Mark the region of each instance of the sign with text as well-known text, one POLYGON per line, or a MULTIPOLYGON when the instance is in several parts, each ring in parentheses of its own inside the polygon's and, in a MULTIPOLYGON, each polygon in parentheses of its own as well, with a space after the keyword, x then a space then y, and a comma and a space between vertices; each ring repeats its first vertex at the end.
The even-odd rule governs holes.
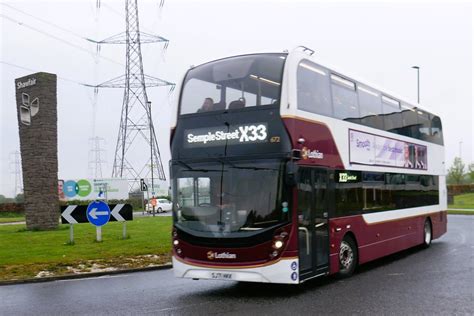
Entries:
POLYGON ((249 123, 251 124, 231 125, 228 128, 224 126, 222 127, 214 127, 185 130, 184 147, 203 147, 224 145, 227 143, 228 145, 243 144, 249 144, 267 142, 268 135, 267 124, 265 123, 249 123))
POLYGON ((427 170, 427 147, 425 146, 367 133, 353 130, 349 130, 349 143, 350 163, 370 165, 427 170))
POLYGON ((338 183, 356 183, 361 181, 361 171, 341 170, 342 171, 337 170, 336 172, 335 181, 338 183))
MULTIPOLYGON (((22 168, 26 223, 28 229, 49 229, 56 228, 58 224, 57 218, 58 198, 54 189, 58 178, 58 129, 57 100, 57 78, 55 74, 40 72, 15 79, 16 104, 22 168)), ((7 107, 10 101, 2 103, 2 109, 7 107)), ((13 137, 13 133, 5 133, 6 137, 13 137)))
POLYGON ((128 182, 126 179, 116 178, 112 178, 108 179, 79 179, 59 180, 58 185, 58 193, 61 200, 93 200, 97 199, 118 200, 124 200, 128 199, 128 182))

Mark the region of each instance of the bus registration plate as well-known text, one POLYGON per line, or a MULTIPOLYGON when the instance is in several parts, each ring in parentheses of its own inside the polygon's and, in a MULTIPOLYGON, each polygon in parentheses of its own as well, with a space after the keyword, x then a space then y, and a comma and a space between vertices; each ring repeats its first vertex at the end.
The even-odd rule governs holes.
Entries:
POLYGON ((232 273, 227 273, 215 272, 211 272, 211 278, 214 279, 229 280, 233 280, 232 273))

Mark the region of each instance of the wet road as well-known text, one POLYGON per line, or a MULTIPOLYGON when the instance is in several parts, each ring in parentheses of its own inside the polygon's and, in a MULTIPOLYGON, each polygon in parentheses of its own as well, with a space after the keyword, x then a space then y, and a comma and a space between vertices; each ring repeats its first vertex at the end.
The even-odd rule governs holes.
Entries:
POLYGON ((248 315, 281 315, 350 314, 390 314, 405 315, 434 314, 438 315, 457 314, 474 314, 474 216, 453 215, 448 217, 448 234, 433 242, 430 248, 425 250, 413 249, 364 265, 351 279, 339 280, 331 278, 316 279, 298 286, 272 285, 215 281, 199 281, 175 279, 171 270, 167 270, 120 275, 90 279, 58 281, 46 283, 0 286, 0 315, 12 315, 101 314, 207 315, 211 314, 248 315))

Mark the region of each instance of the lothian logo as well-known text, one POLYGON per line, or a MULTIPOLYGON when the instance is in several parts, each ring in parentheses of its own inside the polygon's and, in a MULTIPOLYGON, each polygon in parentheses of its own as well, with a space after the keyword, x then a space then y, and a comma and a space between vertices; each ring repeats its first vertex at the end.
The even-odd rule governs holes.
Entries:
POLYGON ((303 147, 301 151, 301 155, 302 159, 306 160, 307 159, 324 159, 324 154, 318 150, 311 150, 306 147, 303 147))
POLYGON ((207 253, 207 257, 209 260, 220 259, 235 259, 237 258, 236 254, 227 252, 219 253, 211 251, 208 251, 207 253))
POLYGON ((22 105, 20 105, 20 118, 22 123, 26 125, 30 125, 32 117, 34 117, 39 111, 39 101, 38 97, 37 97, 32 100, 30 100, 30 95, 26 93, 22 93, 22 105))

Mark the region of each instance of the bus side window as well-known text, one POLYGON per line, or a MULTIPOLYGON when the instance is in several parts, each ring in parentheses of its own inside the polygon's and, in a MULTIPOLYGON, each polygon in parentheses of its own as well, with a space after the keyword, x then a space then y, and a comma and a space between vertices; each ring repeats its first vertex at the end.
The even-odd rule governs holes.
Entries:
POLYGON ((382 95, 382 107, 384 118, 384 130, 397 133, 398 130, 403 126, 402 119, 402 114, 400 108, 400 102, 391 98, 382 95))
POLYGON ((335 213, 336 217, 360 214, 363 208, 363 194, 361 178, 361 172, 359 171, 336 170, 335 179, 335 213))
POLYGON ((336 75, 332 74, 331 77, 331 85, 333 104, 333 109, 334 117, 341 119, 349 119, 359 118, 359 107, 357 97, 355 90, 355 83, 351 81, 336 75))
POLYGON ((323 68, 313 63, 306 60, 304 60, 298 65, 297 76, 297 97, 298 109, 327 116, 332 116, 332 108, 328 72, 323 68))
POLYGON ((417 118, 416 109, 411 106, 407 104, 403 104, 401 105, 402 109, 402 126, 399 130, 399 134, 403 135, 408 137, 419 138, 419 132, 417 128, 418 121, 417 118))
POLYGON ((419 139, 423 140, 428 141, 430 140, 431 132, 431 126, 430 114, 426 112, 419 109, 416 110, 417 113, 418 123, 419 139))
POLYGON ((432 138, 433 142, 434 142, 438 144, 443 145, 443 139, 442 128, 441 119, 437 116, 433 116, 432 114, 431 125, 432 138))
POLYGON ((357 92, 358 90, 358 95, 360 111, 360 123, 363 125, 372 127, 380 129, 383 129, 383 121, 382 112, 381 97, 380 93, 371 89, 363 87, 358 85, 357 92))

